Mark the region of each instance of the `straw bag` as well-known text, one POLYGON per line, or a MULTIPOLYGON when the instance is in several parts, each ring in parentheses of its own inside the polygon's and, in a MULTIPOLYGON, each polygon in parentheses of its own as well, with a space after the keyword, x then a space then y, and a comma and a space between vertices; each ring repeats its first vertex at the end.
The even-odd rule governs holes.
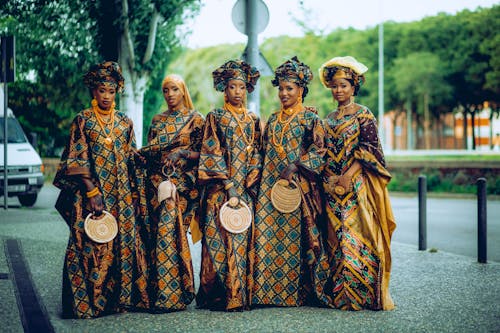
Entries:
POLYGON ((251 225, 253 219, 251 210, 245 202, 234 197, 224 203, 221 208, 219 214, 221 224, 224 229, 232 233, 241 233, 247 230, 251 225))
POLYGON ((106 243, 114 239, 118 232, 118 226, 115 217, 107 211, 103 211, 101 216, 96 217, 92 213, 87 216, 84 223, 84 228, 85 232, 89 238, 95 242, 100 243, 106 243))
POLYGON ((285 179, 279 179, 273 186, 271 192, 271 199, 272 203, 276 210, 283 213, 290 213, 296 210, 300 206, 301 200, 301 196, 300 189, 295 181, 289 181, 285 179))

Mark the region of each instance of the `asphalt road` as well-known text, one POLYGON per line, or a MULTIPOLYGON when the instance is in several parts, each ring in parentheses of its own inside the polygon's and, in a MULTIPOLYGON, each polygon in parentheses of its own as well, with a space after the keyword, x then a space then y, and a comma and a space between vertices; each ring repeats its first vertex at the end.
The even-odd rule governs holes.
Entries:
MULTIPOLYGON (((427 197, 427 249, 433 249, 476 258, 478 246, 477 241, 477 199, 465 199, 431 198, 427 197)), ((397 226, 393 236, 393 241, 418 246, 418 196, 411 196, 390 195, 397 226)), ((489 200, 487 204, 487 260, 500 262, 500 200, 489 200)), ((45 184, 33 209, 53 208, 59 190, 50 184, 45 184)), ((9 208, 20 208, 17 198, 9 198, 9 208)), ((1 200, 3 206, 3 196, 1 200)))

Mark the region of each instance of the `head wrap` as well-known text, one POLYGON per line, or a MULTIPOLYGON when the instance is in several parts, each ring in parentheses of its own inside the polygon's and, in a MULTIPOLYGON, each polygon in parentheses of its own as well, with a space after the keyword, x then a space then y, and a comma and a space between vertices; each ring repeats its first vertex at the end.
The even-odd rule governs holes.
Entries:
POLYGON ((322 83, 326 88, 330 88, 332 84, 334 79, 342 78, 345 79, 352 80, 355 86, 359 87, 364 83, 365 79, 364 74, 368 69, 365 65, 357 61, 354 57, 350 56, 343 57, 335 57, 328 61, 323 64, 319 69, 320 79, 322 83))
POLYGON ((303 63, 299 61, 296 55, 292 59, 288 60, 284 63, 277 67, 275 71, 275 77, 272 81, 273 86, 278 86, 280 81, 284 81, 293 82, 302 87, 306 87, 313 77, 310 67, 303 63))
POLYGON ((221 91, 221 92, 225 90, 229 81, 234 79, 243 81, 246 85, 247 91, 251 93, 253 91, 256 84, 260 76, 260 72, 256 68, 241 60, 229 60, 220 67, 213 71, 212 74, 214 82, 214 87, 217 91, 221 91))
POLYGON ((189 110, 193 110, 194 106, 185 82, 181 76, 177 74, 170 74, 165 77, 162 82, 162 91, 166 84, 171 83, 175 84, 181 91, 183 95, 183 102, 185 107, 189 110))
POLYGON ((94 89, 101 85, 109 85, 115 88, 119 93, 123 91, 124 83, 124 79, 122 75, 120 66, 115 62, 110 61, 106 61, 92 66, 87 73, 83 77, 85 85, 90 89, 94 89))

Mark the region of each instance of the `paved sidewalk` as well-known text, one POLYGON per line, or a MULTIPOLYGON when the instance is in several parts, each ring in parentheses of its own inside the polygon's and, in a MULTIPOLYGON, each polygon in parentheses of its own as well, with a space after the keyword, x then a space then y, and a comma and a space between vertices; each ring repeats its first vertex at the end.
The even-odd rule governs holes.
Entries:
MULTIPOLYGON (((88 320, 63 320, 60 316, 61 273, 68 232, 67 227, 53 208, 37 208, 31 209, 13 208, 0 213, 0 319, 2 332, 23 332, 23 314, 18 305, 21 297, 15 286, 13 273, 6 257, 6 243, 8 239, 17 241, 30 272, 38 298, 55 332, 258 332, 482 332, 500 332, 500 263, 493 262, 480 264, 473 258, 442 252, 418 251, 415 246, 394 242, 392 247, 393 265, 391 284, 391 293, 396 304, 396 309, 388 312, 363 311, 359 312, 345 312, 337 310, 307 307, 293 308, 269 308, 236 313, 216 312, 196 309, 194 303, 185 311, 165 314, 129 313, 88 320)), ((196 276, 199 271, 199 245, 193 248, 196 276)))

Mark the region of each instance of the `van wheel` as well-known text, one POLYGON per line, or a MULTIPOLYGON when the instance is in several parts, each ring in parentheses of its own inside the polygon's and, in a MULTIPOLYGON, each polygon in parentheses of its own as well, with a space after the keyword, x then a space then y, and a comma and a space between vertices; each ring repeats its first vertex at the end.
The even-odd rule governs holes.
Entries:
POLYGON ((37 199, 37 194, 35 193, 36 194, 31 194, 19 195, 18 198, 22 206, 29 207, 33 206, 35 203, 37 199))

